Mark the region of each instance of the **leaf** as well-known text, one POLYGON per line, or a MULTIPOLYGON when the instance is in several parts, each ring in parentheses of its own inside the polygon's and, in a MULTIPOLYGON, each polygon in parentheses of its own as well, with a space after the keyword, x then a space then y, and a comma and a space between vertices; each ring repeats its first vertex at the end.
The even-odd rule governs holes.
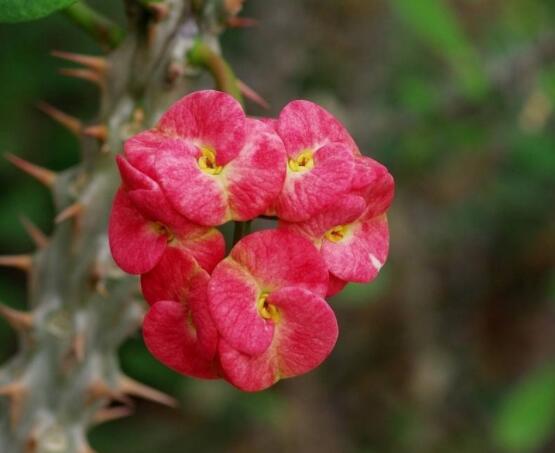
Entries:
POLYGON ((552 428, 555 424, 555 366, 551 365, 536 371, 529 375, 515 388, 505 398, 494 422, 494 438, 496 442, 503 451, 516 452, 534 451, 547 442, 552 434, 552 428))
POLYGON ((67 7, 74 3, 77 0, 0 0, 0 22, 20 22, 34 20, 48 15, 56 11, 67 7))
POLYGON ((472 45, 467 39, 452 9, 442 0, 393 0, 393 6, 400 19, 425 43, 447 60, 459 79, 461 84, 469 96, 478 96, 484 93, 487 87, 485 78, 476 52, 472 45))

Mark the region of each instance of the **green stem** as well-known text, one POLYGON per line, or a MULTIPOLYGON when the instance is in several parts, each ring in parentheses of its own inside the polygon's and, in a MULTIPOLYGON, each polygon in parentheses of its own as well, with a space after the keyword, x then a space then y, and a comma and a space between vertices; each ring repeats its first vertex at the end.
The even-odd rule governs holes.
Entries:
POLYGON ((249 234, 251 230, 252 221, 242 222, 236 222, 238 221, 234 222, 235 228, 234 226, 233 245, 234 245, 245 236, 249 234))
POLYGON ((236 77, 232 69, 225 59, 204 42, 197 40, 187 55, 189 63, 195 66, 201 67, 209 71, 215 79, 216 87, 220 90, 229 93, 243 105, 243 98, 238 85, 236 77))
POLYGON ((124 36, 124 31, 117 25, 90 7, 83 1, 79 1, 63 11, 67 17, 91 36, 104 47, 111 49, 115 48, 120 44, 124 36))

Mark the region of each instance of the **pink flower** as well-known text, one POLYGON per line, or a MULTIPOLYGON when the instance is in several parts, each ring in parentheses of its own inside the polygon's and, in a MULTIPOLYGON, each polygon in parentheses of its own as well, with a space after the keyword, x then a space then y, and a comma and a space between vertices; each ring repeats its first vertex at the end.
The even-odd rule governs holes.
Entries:
POLYGON ((237 243, 228 257, 216 267, 209 284, 208 294, 210 310, 221 337, 219 346, 221 366, 225 377, 238 388, 249 391, 263 390, 280 379, 305 373, 317 366, 324 360, 334 347, 338 333, 337 323, 332 310, 324 299, 328 285, 328 274, 325 264, 315 248, 308 240, 289 232, 265 230, 247 236, 237 243))
POLYGON ((356 171, 351 194, 342 197, 317 214, 305 221, 296 223, 280 222, 280 228, 297 233, 311 240, 319 250, 332 276, 327 295, 332 295, 341 290, 345 281, 360 282, 369 282, 375 278, 387 258, 389 245, 389 231, 385 212, 390 205, 393 195, 393 179, 384 167, 372 159, 361 156, 356 158, 356 171))
POLYGON ((321 107, 308 101, 292 101, 282 110, 274 127, 284 143, 288 159, 287 172, 283 188, 275 204, 275 211, 280 219, 293 222, 306 220, 346 193, 351 187, 351 182, 355 165, 354 156, 358 150, 353 140, 339 121, 321 107))
POLYGON ((175 211, 156 182, 133 166, 124 157, 118 156, 117 161, 123 183, 115 197, 109 223, 109 239, 112 255, 117 264, 127 273, 140 274, 150 271, 158 262, 168 247, 176 247, 186 249, 206 271, 211 272, 217 263, 223 259, 225 252, 225 242, 222 234, 216 229, 194 224, 175 211))
POLYGON ((281 190, 285 175, 286 160, 283 145, 273 128, 260 121, 246 117, 240 104, 228 94, 215 91, 199 91, 185 97, 173 105, 163 116, 157 126, 128 140, 125 146, 126 155, 131 162, 158 182, 169 201, 179 213, 196 223, 210 226, 222 224, 230 220, 243 221, 250 220, 265 212, 281 190))
POLYGON ((160 362, 182 374, 200 378, 219 378, 217 358, 218 334, 209 312, 207 300, 207 290, 209 275, 185 251, 171 247, 164 255, 155 268, 141 277, 141 285, 145 298, 151 306, 143 322, 143 335, 147 348, 160 362))

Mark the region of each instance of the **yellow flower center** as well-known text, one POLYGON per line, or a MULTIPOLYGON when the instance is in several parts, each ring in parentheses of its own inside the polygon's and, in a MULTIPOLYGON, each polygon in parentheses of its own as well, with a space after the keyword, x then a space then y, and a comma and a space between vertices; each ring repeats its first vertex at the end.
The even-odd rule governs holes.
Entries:
POLYGON ((325 238, 330 241, 336 243, 342 240, 345 236, 347 232, 347 227, 343 225, 338 225, 327 231, 324 235, 325 238))
POLYGON ((309 150, 306 150, 301 153, 295 158, 289 159, 288 165, 291 170, 295 172, 305 172, 310 170, 314 167, 314 163, 313 152, 309 150))
POLYGON ((260 316, 265 319, 270 319, 275 322, 279 321, 280 317, 279 311, 275 305, 268 303, 267 299, 269 294, 265 292, 260 294, 257 303, 257 309, 260 316))
POLYGON ((159 222, 153 222, 152 226, 155 232, 160 235, 166 236, 167 240, 168 243, 173 241, 175 237, 173 232, 166 226, 159 222))
POLYGON ((205 147, 200 147, 201 155, 198 159, 198 164, 200 169, 204 172, 211 175, 218 175, 222 170, 224 168, 216 163, 216 155, 214 151, 209 148, 205 147))

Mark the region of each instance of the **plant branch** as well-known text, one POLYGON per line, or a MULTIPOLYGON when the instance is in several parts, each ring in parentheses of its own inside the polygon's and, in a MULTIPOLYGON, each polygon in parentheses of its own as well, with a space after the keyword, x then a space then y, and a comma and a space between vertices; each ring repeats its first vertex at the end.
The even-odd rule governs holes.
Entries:
POLYGON ((223 57, 212 49, 209 45, 198 39, 189 51, 187 55, 188 60, 191 65, 201 67, 209 71, 215 80, 216 86, 219 90, 229 93, 243 105, 243 97, 241 93, 237 79, 231 67, 223 57))
POLYGON ((124 38, 124 31, 117 25, 93 9, 83 1, 79 1, 63 11, 67 17, 91 36, 103 47, 108 49, 112 49, 118 46, 124 38))

